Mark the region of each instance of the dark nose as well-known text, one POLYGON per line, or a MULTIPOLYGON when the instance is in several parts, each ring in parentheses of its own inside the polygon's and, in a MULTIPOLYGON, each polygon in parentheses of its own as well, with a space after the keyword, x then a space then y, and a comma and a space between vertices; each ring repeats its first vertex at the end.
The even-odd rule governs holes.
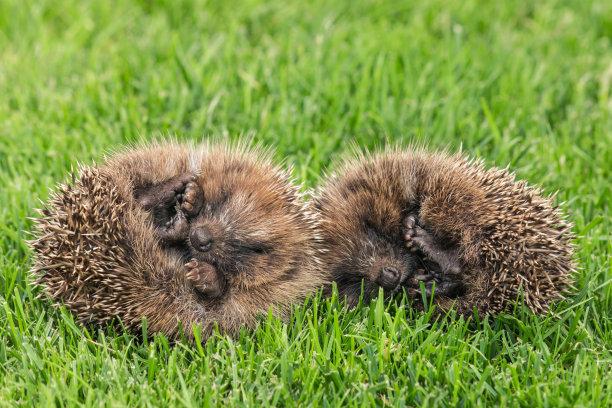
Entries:
POLYGON ((203 252, 209 251, 212 247, 213 243, 213 237, 211 232, 208 228, 204 227, 194 227, 191 231, 189 237, 192 246, 196 249, 203 252))
POLYGON ((400 282, 401 275, 399 270, 393 267, 386 266, 381 268, 380 273, 376 282, 381 286, 386 289, 392 289, 398 286, 400 282))

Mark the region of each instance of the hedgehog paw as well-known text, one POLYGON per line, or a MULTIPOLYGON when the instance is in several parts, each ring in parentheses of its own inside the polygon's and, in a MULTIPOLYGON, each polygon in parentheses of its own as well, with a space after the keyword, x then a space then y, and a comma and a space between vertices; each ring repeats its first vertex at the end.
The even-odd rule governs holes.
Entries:
POLYGON ((453 280, 447 279, 439 280, 435 279, 429 281, 425 283, 425 293, 427 297, 436 296, 441 296, 449 298, 457 298, 465 293, 465 288, 461 282, 453 280))
POLYGON ((187 183, 192 180, 193 175, 189 174, 185 174, 176 176, 158 184, 144 188, 140 188, 135 191, 135 197, 137 202, 147 211, 166 210, 173 208, 177 201, 177 195, 184 191, 187 183))
POLYGON ((197 261, 196 259, 193 259, 184 265, 187 269, 186 277, 187 281, 191 283, 197 291, 206 297, 212 298, 216 298, 222 295, 224 285, 223 278, 222 280, 213 265, 206 263, 197 261))
POLYGON ((180 204, 180 209, 184 212, 187 217, 192 217, 197 216, 201 209, 203 204, 203 192, 202 190, 195 180, 197 178, 193 175, 192 178, 185 184, 183 192, 177 196, 178 201, 180 204))
POLYGON ((423 270, 417 270, 417 274, 414 275, 412 279, 411 285, 407 288, 408 294, 414 297, 419 297, 424 293, 428 297, 438 297, 457 298, 465 293, 465 288, 458 276, 452 275, 442 275, 436 272, 427 272, 423 270), (421 289, 421 283, 423 286, 421 289))
POLYGON ((157 228, 157 232, 161 239, 165 241, 172 242, 181 241, 187 239, 189 232, 189 224, 183 212, 179 210, 176 214, 169 219, 165 224, 157 228))
POLYGON ((404 234, 405 244, 407 248, 414 252, 420 251, 429 259, 438 265, 443 273, 458 274, 461 272, 459 252, 456 248, 443 248, 441 244, 437 241, 433 235, 417 224, 416 217, 409 215, 404 221, 404 234))
POLYGON ((418 250, 418 246, 414 239, 416 232, 416 226, 417 228, 416 219, 414 216, 410 215, 410 216, 406 217, 404 221, 404 235, 405 245, 410 251, 415 252, 418 250))
POLYGON ((429 233, 418 224, 415 216, 411 215, 405 218, 404 223, 404 238, 406 247, 414 252, 421 251, 427 255, 438 250, 437 245, 432 234, 429 233))

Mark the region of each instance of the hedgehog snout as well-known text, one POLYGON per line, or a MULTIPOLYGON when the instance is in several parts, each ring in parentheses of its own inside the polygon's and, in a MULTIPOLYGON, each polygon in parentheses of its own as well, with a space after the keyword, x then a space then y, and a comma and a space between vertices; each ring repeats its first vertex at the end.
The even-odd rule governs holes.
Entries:
POLYGON ((405 281, 410 274, 401 263, 396 262, 392 259, 383 259, 371 265, 369 274, 370 280, 383 288, 388 290, 395 289, 405 281))
POLYGON ((202 252, 207 252, 211 250, 213 246, 214 242, 214 238, 211 230, 205 226, 197 226, 192 228, 189 235, 189 239, 192 246, 195 249, 202 252))

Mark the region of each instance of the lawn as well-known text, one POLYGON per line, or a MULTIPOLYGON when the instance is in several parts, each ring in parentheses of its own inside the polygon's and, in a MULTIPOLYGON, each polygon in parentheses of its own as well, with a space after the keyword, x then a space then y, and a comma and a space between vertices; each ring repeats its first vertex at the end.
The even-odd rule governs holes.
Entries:
POLYGON ((610 406, 612 402, 612 311, 610 218, 612 151, 612 3, 603 0, 547 1, 255 1, 233 2, 221 0, 141 1, 76 0, 50 1, 0 0, 0 406, 186 406, 233 405, 528 406, 610 406), (538 317, 523 309, 495 318, 468 321, 452 315, 440 320, 406 308, 402 300, 385 303, 380 299, 349 312, 334 300, 316 298, 297 308, 289 323, 263 317, 258 329, 233 340, 220 335, 197 347, 185 342, 172 346, 161 335, 144 341, 127 333, 78 327, 68 312, 51 308, 48 301, 39 299, 27 273, 33 258, 26 244, 36 207, 78 162, 93 163, 108 151, 140 140, 160 137, 199 140, 209 137, 249 138, 276 149, 276 158, 293 167, 294 174, 307 188, 315 186, 337 157, 350 152, 353 144, 373 150, 397 142, 422 144, 431 148, 461 149, 491 165, 510 166, 520 176, 552 192, 575 224, 578 270, 575 293, 546 316, 538 317))

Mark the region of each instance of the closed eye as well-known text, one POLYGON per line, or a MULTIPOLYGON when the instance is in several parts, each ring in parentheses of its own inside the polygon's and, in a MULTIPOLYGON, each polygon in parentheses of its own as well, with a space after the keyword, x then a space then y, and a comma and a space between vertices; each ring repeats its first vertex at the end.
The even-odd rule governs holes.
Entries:
POLYGON ((398 245, 403 247, 404 243, 403 239, 400 233, 400 229, 393 226, 378 226, 366 219, 363 223, 364 231, 368 238, 370 240, 374 242, 383 242, 392 246, 398 245))
POLYGON ((233 246, 238 249, 242 251, 246 251, 251 252, 257 254, 263 254, 271 252, 272 248, 268 245, 263 243, 246 243, 236 242, 233 246))

